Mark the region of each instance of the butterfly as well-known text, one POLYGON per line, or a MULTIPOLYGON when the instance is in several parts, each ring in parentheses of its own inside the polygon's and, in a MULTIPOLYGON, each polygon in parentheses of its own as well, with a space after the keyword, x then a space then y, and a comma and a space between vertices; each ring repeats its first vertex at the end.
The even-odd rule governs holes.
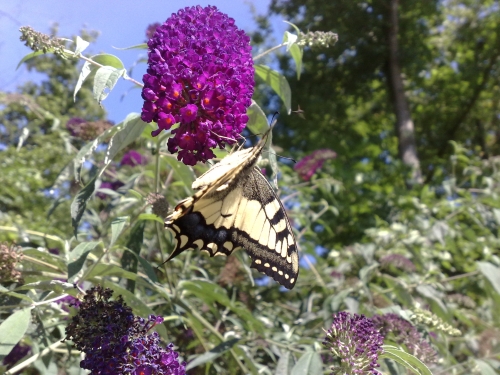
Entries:
POLYGON ((244 248, 252 260, 251 267, 269 276, 288 289, 292 289, 296 282, 299 270, 299 262, 297 246, 293 231, 283 205, 266 178, 256 166, 270 132, 269 129, 254 147, 236 151, 228 155, 195 180, 192 185, 193 190, 197 190, 196 194, 179 202, 172 213, 165 220, 165 228, 173 234, 176 241, 175 248, 166 261, 170 260, 189 248, 197 248, 208 253, 212 257, 216 255, 229 255, 238 248, 244 248))

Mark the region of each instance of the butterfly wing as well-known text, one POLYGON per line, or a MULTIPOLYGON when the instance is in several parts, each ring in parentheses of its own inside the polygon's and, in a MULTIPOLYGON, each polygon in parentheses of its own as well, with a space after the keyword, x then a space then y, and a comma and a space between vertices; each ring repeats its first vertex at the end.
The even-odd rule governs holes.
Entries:
POLYGON ((265 141, 265 136, 256 147, 236 152, 225 158, 196 180, 192 187, 201 189, 191 197, 180 202, 165 222, 165 227, 172 232, 176 240, 176 246, 167 261, 188 249, 195 248, 208 252, 210 256, 221 255, 229 255, 238 248, 243 247, 252 259, 252 267, 269 276, 287 288, 292 290, 298 275, 298 255, 295 238, 284 208, 267 180, 255 166, 265 141))

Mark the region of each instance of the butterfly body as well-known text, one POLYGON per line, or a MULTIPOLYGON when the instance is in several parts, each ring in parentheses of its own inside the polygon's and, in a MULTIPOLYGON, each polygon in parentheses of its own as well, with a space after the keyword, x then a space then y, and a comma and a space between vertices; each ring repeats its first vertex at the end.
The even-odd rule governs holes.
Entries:
POLYGON ((265 177, 256 166, 259 157, 262 152, 267 135, 267 133, 255 147, 234 152, 223 159, 196 180, 192 187, 198 190, 194 195, 180 202, 165 222, 165 227, 174 234, 177 245, 167 261, 189 248, 198 248, 211 256, 220 255, 229 255, 238 248, 244 248, 252 259, 251 267, 269 276, 287 288, 292 289, 298 277, 298 256, 295 237, 283 206, 265 177))

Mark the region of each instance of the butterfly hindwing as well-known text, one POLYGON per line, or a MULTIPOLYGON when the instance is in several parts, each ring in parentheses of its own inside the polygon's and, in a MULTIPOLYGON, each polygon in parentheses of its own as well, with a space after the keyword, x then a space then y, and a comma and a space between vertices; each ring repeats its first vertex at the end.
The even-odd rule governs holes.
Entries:
POLYGON ((288 289, 292 289, 298 276, 298 256, 295 238, 284 208, 267 180, 255 166, 262 150, 265 136, 256 147, 235 152, 225 158, 200 177, 193 184, 193 188, 201 189, 191 197, 180 202, 165 222, 165 227, 175 234, 176 246, 167 261, 188 249, 195 248, 208 252, 210 256, 221 255, 229 255, 238 248, 244 248, 253 260, 251 266, 271 277, 288 289))

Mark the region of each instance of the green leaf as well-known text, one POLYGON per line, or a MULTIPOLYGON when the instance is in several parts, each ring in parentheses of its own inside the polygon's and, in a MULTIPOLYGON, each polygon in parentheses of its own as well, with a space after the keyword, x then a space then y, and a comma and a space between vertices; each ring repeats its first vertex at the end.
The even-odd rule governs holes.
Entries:
POLYGON ((161 218, 155 214, 141 214, 138 216, 138 220, 151 221, 155 221, 163 225, 164 223, 164 219, 161 218))
POLYGON ((79 36, 76 36, 76 47, 74 53, 76 55, 77 55, 83 52, 90 44, 90 43, 84 40, 79 36))
POLYGON ((379 359, 388 358, 393 360, 398 363, 399 363, 408 369, 418 374, 425 375, 432 375, 432 374, 428 367, 421 361, 416 357, 394 346, 387 345, 383 345, 384 353, 378 357, 379 359))
POLYGON ((122 232, 129 219, 128 215, 123 217, 118 217, 113 220, 111 224, 111 240, 109 246, 109 248, 111 248, 118 238, 122 232))
POLYGON ((483 360, 479 359, 475 359, 475 362, 478 367, 479 367, 481 375, 496 375, 497 373, 491 365, 487 362, 483 360))
POLYGON ((85 211, 87 203, 90 198, 95 190, 95 184, 97 177, 97 175, 92 178, 84 188, 77 193, 71 205, 70 209, 72 222, 72 226, 74 231, 75 239, 78 234, 77 232, 79 223, 85 211))
MULTIPOLYGON (((131 251, 126 251, 123 255, 121 260, 121 264, 124 269, 137 275, 138 259, 142 245, 143 241, 143 235, 145 227, 145 221, 137 221, 132 229, 126 247, 131 251)), ((128 279, 127 282, 127 290, 133 292, 135 288, 135 281, 128 279)))
POLYGON ((81 270, 86 259, 89 253, 97 247, 101 242, 85 242, 81 243, 71 251, 69 255, 68 274, 68 281, 72 282, 73 277, 81 270))
POLYGON ((254 317, 252 313, 242 303, 231 301, 227 295, 227 291, 218 285, 207 281, 197 280, 182 280, 178 286, 178 290, 187 294, 190 293, 194 295, 203 301, 209 306, 213 306, 214 302, 216 302, 227 307, 237 315, 248 328, 262 334, 264 329, 262 322, 254 317))
POLYGON ((157 277, 154 269, 149 262, 145 259, 139 256, 138 259, 145 272, 148 277, 152 282, 156 283, 158 282, 158 278, 157 277))
POLYGON ((107 97, 116 84, 119 78, 126 72, 125 69, 116 69, 112 67, 108 66, 103 66, 97 70, 94 79, 94 83, 93 90, 94 98, 100 103, 107 97))
POLYGON ((290 373, 290 365, 291 355, 290 351, 282 349, 281 351, 281 355, 277 364, 276 368, 275 375, 289 375, 290 373))
POLYGON ((141 44, 135 45, 128 47, 121 48, 117 47, 113 47, 114 49, 121 50, 141 49, 148 49, 147 43, 143 43, 141 44))
POLYGON ((477 262, 477 264, 478 268, 483 275, 487 278, 492 285, 496 292, 500 294, 500 268, 488 262, 477 262))
POLYGON ((257 134, 264 134, 268 130, 269 126, 267 118, 265 114, 258 104, 253 100, 252 101, 251 106, 247 110, 247 115, 249 119, 247 126, 252 133, 257 134))
POLYGON ((109 66, 119 70, 125 69, 125 67, 122 61, 117 57, 113 55, 109 54, 99 54, 91 57, 92 60, 104 66, 109 66))
POLYGON ((27 330, 30 323, 31 317, 31 308, 25 308, 16 312, 8 317, 0 326, 0 359, 3 359, 12 349, 23 337, 27 330))
POLYGON ((296 65, 296 68, 297 80, 300 80, 301 70, 302 70, 303 52, 302 48, 300 48, 297 44, 293 44, 290 48, 289 51, 296 65))
POLYGON ((268 84, 278 95, 282 100, 286 108, 288 114, 292 113, 291 112, 291 90, 287 80, 284 76, 266 66, 262 65, 255 65, 255 70, 256 74, 268 84))
POLYGON ((93 267, 91 271, 87 276, 87 280, 95 277, 114 276, 127 279, 128 280, 136 281, 138 277, 136 273, 125 270, 121 267, 113 264, 108 264, 100 263, 93 267))
POLYGON ((81 88, 85 80, 92 72, 93 71, 92 66, 90 62, 86 61, 82 67, 78 80, 75 86, 73 97, 74 101, 76 101, 76 96, 78 92, 81 88))
POLYGON ((99 172, 99 176, 103 173, 106 168, 112 161, 115 156, 123 149, 140 137, 141 134, 147 124, 142 121, 138 113, 130 113, 125 119, 122 124, 117 125, 114 127, 119 127, 118 131, 114 135, 109 142, 109 146, 105 156, 104 165, 99 172))
POLYGON ((114 126, 107 130, 91 142, 82 147, 73 160, 74 166, 74 172, 75 180, 80 181, 80 173, 81 167, 91 154, 96 150, 100 143, 109 138, 121 129, 121 124, 117 124, 119 125, 114 126))
POLYGON ((292 369, 291 375, 317 375, 323 373, 323 363, 321 357, 319 353, 314 351, 306 351, 300 358, 292 369))
POLYGON ((166 163, 170 165, 174 172, 177 178, 181 180, 185 188, 187 196, 193 193, 191 186, 196 177, 192 169, 176 159, 171 157, 167 157, 163 159, 166 163))
MULTIPOLYGON (((37 51, 28 54, 21 59, 16 68, 16 70, 25 62, 37 56, 44 54, 44 52, 42 51, 37 51)), ((52 52, 53 50, 54 49, 49 49, 48 52, 52 52)))
POLYGON ((212 361, 231 349, 239 340, 238 338, 234 338, 221 343, 209 351, 205 353, 198 356, 193 360, 186 366, 186 371, 191 369, 199 366, 205 363, 212 361))

